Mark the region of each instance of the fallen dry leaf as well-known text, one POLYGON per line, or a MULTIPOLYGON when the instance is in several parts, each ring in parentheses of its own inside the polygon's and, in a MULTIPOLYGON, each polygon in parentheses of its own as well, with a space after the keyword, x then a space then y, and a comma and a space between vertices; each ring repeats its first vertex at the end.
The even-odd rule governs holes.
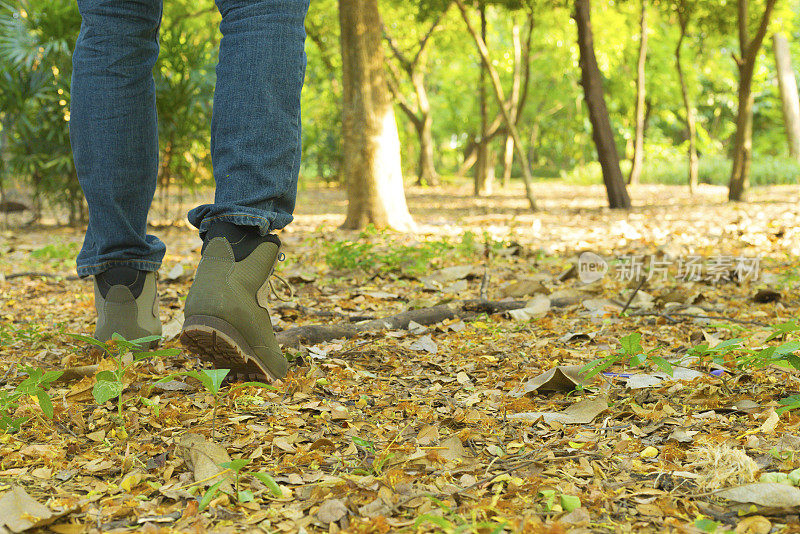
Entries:
POLYGON ((786 484, 763 482, 759 482, 736 487, 728 488, 715 492, 715 495, 731 501, 742 503, 750 503, 766 507, 788 509, 796 509, 800 508, 800 490, 796 487, 786 484))
POLYGON ((558 422, 564 424, 585 424, 589 423, 598 415, 608 409, 608 402, 606 397, 599 397, 595 398, 582 400, 574 404, 560 412, 529 412, 512 414, 508 415, 508 419, 531 420, 533 421, 541 419, 545 422, 558 422))
POLYGON ((219 482, 220 478, 226 479, 220 486, 220 490, 231 494, 233 489, 229 481, 233 479, 232 474, 219 465, 231 461, 229 454, 223 447, 198 434, 188 433, 181 437, 176 448, 176 454, 184 460, 193 473, 195 483, 205 486, 209 486, 219 482))
POLYGON ((0 529, 4 528, 13 533, 20 533, 30 529, 43 527, 68 513, 69 509, 59 512, 55 512, 30 497, 25 490, 18 486, 12 486, 10 490, 0 496, 0 529))
POLYGON ((322 503, 319 508, 316 515, 320 521, 327 524, 338 521, 347 515, 348 510, 344 503, 339 499, 329 499, 322 503))
POLYGON ((530 393, 559 391, 564 392, 574 390, 576 386, 581 383, 579 372, 582 366, 576 365, 561 365, 551 369, 520 385, 508 394, 513 397, 521 397, 530 393))

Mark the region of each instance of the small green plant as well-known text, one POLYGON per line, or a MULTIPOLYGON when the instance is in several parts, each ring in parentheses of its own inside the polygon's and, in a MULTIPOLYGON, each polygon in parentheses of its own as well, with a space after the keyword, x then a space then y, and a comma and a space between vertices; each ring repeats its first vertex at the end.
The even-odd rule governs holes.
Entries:
POLYGON ((335 241, 327 245, 327 249, 325 253, 325 259, 328 265, 335 269, 360 269, 366 271, 373 270, 377 263, 377 259, 373 251, 374 247, 373 243, 345 241, 335 241))
POLYGON ((197 380, 204 386, 207 391, 211 393, 214 399, 214 405, 212 415, 212 431, 211 436, 213 437, 215 433, 215 426, 217 409, 219 404, 221 386, 226 376, 230 373, 230 369, 205 369, 201 371, 190 370, 172 373, 162 378, 155 383, 159 383, 169 381, 178 376, 185 376, 193 378, 197 380))
POLYGON ((699 518, 694 522, 694 526, 702 532, 708 533, 712 534, 717 532, 722 523, 713 520, 708 518, 699 518))
POLYGON ((29 418, 23 417, 14 418, 13 414, 19 406, 19 399, 25 396, 35 397, 43 413, 48 419, 52 419, 54 412, 53 404, 47 392, 53 383, 62 375, 63 371, 46 371, 33 367, 21 367, 22 372, 29 376, 18 384, 12 392, 0 391, 0 431, 8 433, 18 432, 21 427, 29 418))
POLYGON ((780 483, 795 486, 800 486, 800 468, 792 470, 788 473, 778 472, 768 472, 762 473, 759 480, 763 482, 780 483))
POLYGON ((98 347, 115 362, 116 368, 112 370, 104 370, 96 373, 96 382, 92 391, 95 401, 100 405, 112 399, 117 398, 117 415, 120 425, 124 428, 123 406, 124 402, 123 395, 124 386, 123 379, 127 371, 132 368, 135 363, 153 357, 170 357, 179 354, 179 349, 146 350, 145 346, 160 339, 160 336, 150 336, 130 341, 115 332, 110 342, 106 343, 84 335, 76 334, 69 334, 74 338, 91 344, 98 347))
MULTIPOLYGON (((373 459, 369 469, 355 469, 353 472, 357 474, 370 475, 378 477, 382 474, 384 468, 389 461, 396 456, 396 454, 385 451, 379 453, 374 443, 354 435, 351 439, 355 445, 364 449, 373 456, 373 459)), ((389 445, 390 447, 394 440, 389 445)))
POLYGON ((561 510, 565 512, 570 512, 580 507, 581 505, 580 497, 560 493, 552 489, 539 490, 539 494, 542 498, 542 506, 546 512, 557 511, 555 506, 560 506, 561 510))
MULTIPOLYGON (((359 269, 366 272, 370 272, 378 270, 390 272, 401 271, 406 274, 416 276, 430 271, 433 265, 439 264, 441 257, 473 257, 478 249, 475 235, 471 232, 465 232, 460 243, 454 244, 446 240, 426 241, 409 246, 392 241, 388 235, 378 233, 373 229, 367 229, 354 241, 334 241, 325 244, 325 259, 329 266, 338 269, 359 269), (383 243, 377 244, 364 240, 376 236, 383 237, 383 243)), ((503 247, 503 243, 494 241, 484 235, 486 240, 495 251, 503 247)))
POLYGON ((507 531, 507 522, 478 521, 474 514, 472 518, 466 518, 460 515, 454 510, 443 502, 430 495, 427 497, 439 507, 441 515, 430 513, 420 515, 416 520, 414 524, 415 530, 419 530, 420 526, 426 523, 429 523, 437 527, 446 533, 451 534, 468 532, 493 534, 497 534, 507 531))
MULTIPOLYGON (((153 384, 169 381, 178 376, 185 376, 193 378, 199 381, 209 393, 211 393, 214 399, 214 405, 212 415, 212 431, 211 436, 215 436, 216 416, 221 396, 221 387, 225 379, 230 372, 230 369, 205 369, 201 371, 192 370, 172 373, 158 380, 153 384)), ((238 384, 230 390, 231 393, 236 390, 245 387, 259 387, 267 389, 276 390, 274 387, 262 382, 252 381, 238 384)))
MULTIPOLYGON (((795 353, 800 350, 800 341, 794 340, 787 340, 780 344, 756 349, 747 348, 744 344, 744 338, 737 337, 723 341, 712 347, 707 343, 703 343, 694 347, 687 351, 688 355, 711 361, 719 366, 732 367, 740 371, 768 366, 773 364, 788 366, 800 369, 800 358, 795 353)), ((793 337, 800 329, 797 320, 772 326, 773 332, 764 340, 766 342, 793 337)))
MULTIPOLYGON (((225 475, 226 471, 231 471, 234 475, 234 496, 237 503, 246 503, 254 500, 255 497, 251 490, 240 490, 240 480, 243 475, 249 475, 261 481, 270 491, 275 498, 283 498, 283 492, 272 476, 264 472, 241 472, 245 467, 251 463, 250 459, 243 458, 233 460, 219 464, 225 470, 219 476, 225 475)), ((200 510, 204 510, 211 502, 220 491, 220 486, 227 480, 223 478, 208 488, 200 500, 199 505, 200 510)))
POLYGON ((587 364, 581 368, 580 372, 584 380, 588 379, 604 371, 613 365, 619 363, 624 363, 626 367, 640 367, 649 361, 654 364, 664 372, 671 376, 673 373, 673 368, 672 364, 660 356, 653 354, 656 349, 645 351, 641 344, 641 334, 636 332, 620 338, 620 347, 617 352, 612 353, 602 358, 597 359, 587 364))
POLYGON ((158 397, 154 400, 144 397, 140 397, 140 401, 149 408, 154 417, 158 418, 160 414, 160 405, 158 401, 158 397))
POLYGON ((65 324, 62 322, 58 322, 52 325, 44 325, 31 323, 27 324, 22 324, 16 327, 10 324, 0 323, 0 346, 9 346, 18 343, 24 344, 29 348, 35 348, 40 346, 43 342, 63 334, 65 324))
POLYGON ((76 243, 58 243, 48 245, 32 251, 30 255, 34 258, 44 260, 62 260, 73 259, 78 251, 79 245, 76 243))
POLYGON ((242 458, 220 464, 221 467, 228 469, 234 473, 234 486, 236 498, 238 502, 243 503, 252 501, 254 497, 252 492, 248 490, 239 490, 239 482, 242 469, 248 465, 251 461, 250 459, 242 458))

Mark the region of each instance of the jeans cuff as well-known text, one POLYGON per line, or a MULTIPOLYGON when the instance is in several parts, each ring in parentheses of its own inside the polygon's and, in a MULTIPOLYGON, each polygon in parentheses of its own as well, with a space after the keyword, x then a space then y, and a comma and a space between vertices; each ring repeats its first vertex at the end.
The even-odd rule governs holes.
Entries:
POLYGON ((133 259, 131 260, 107 260, 97 264, 89 265, 78 265, 77 270, 79 277, 84 278, 101 273, 113 267, 118 267, 122 266, 129 267, 142 271, 158 271, 162 262, 157 262, 145 260, 139 260, 133 259))
POLYGON ((271 232, 283 228, 292 221, 293 217, 289 214, 278 211, 264 210, 252 210, 256 213, 246 211, 241 208, 229 211, 215 210, 213 205, 204 205, 190 211, 188 217, 191 224, 197 228, 202 239, 215 221, 223 221, 242 226, 249 226, 256 227, 261 235, 267 235, 271 232))

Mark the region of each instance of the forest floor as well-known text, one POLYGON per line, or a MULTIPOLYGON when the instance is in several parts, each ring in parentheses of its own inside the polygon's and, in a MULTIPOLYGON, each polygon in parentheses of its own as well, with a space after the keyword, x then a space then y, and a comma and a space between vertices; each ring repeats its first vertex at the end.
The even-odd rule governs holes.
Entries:
MULTIPOLYGON (((628 213, 607 210, 602 188, 536 184, 540 212, 529 212, 520 188, 475 200, 467 187, 410 188, 409 205, 419 227, 415 235, 341 231, 345 198, 338 189, 301 190, 295 222, 281 234, 287 259, 276 269, 295 289, 290 302, 271 301, 273 319, 284 340, 301 325, 340 324, 343 338, 287 344, 285 351, 294 363, 287 377, 268 388, 225 382, 216 398, 199 380, 181 375, 156 384, 170 372, 200 370, 203 365, 184 351, 132 361, 120 343, 101 350, 68 334, 92 334, 95 320, 91 282, 72 278, 81 229, 52 226, 0 227, 0 419, 15 428, 0 432, 0 532, 20 532, 48 522, 56 533, 144 531, 387 532, 393 531, 492 532, 800 532, 800 491, 786 475, 800 466, 800 434, 799 367, 800 187, 754 189, 749 203, 728 205, 724 188, 705 186, 692 198, 683 187, 643 186, 633 189, 635 208, 628 213), (128 369, 121 378, 122 399, 109 398, 117 351, 128 369), (391 320, 391 328, 357 332, 361 320, 395 316, 422 309, 391 320), (606 273, 581 269, 580 253, 588 251, 606 273), (605 363, 593 373, 578 370, 596 359, 605 363), (59 378, 36 371, 71 369, 59 378)), ((167 207, 155 205, 152 230, 169 245, 159 280, 166 349, 181 349, 176 336, 201 243, 190 226, 163 224, 185 209, 171 200, 167 207)))

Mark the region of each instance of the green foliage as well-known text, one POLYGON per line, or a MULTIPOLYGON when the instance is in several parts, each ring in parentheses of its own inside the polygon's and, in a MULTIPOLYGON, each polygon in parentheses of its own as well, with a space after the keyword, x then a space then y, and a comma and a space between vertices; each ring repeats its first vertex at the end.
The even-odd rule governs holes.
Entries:
POLYGON ((45 371, 38 368, 25 366, 20 369, 29 376, 18 384, 14 390, 10 392, 0 389, 0 431, 7 433, 18 432, 22 424, 27 421, 27 417, 13 417, 14 413, 19 406, 19 399, 26 396, 35 397, 43 413, 47 418, 52 419, 54 412, 53 405, 47 391, 58 378, 62 375, 63 371, 45 371))
POLYGON ((203 495, 199 502, 199 508, 201 511, 206 509, 217 494, 220 486, 224 481, 223 479, 210 486, 203 495))
POLYGON ((504 522, 478 521, 475 517, 470 518, 466 518, 460 515, 453 509, 438 499, 429 495, 428 498, 439 508, 438 513, 428 513, 418 516, 414 523, 414 529, 418 530, 427 523, 439 528, 443 532, 450 534, 470 532, 479 532, 489 534, 498 534, 507 531, 507 524, 504 522))
POLYGON ((355 473, 360 474, 370 475, 378 477, 383 473, 383 469, 389 461, 391 461, 396 455, 385 450, 379 452, 374 442, 354 436, 351 439, 354 444, 363 449, 373 457, 369 469, 358 469, 354 470, 355 473))
POLYGON ((32 251, 31 256, 37 259, 51 260, 54 259, 62 260, 69 259, 74 259, 78 251, 78 245, 75 243, 59 243, 55 244, 51 244, 41 248, 32 251))
POLYGON ((69 0, 48 0, 44 2, 26 2, 23 6, 0 3, 0 27, 3 38, 0 42, 0 153, 5 155, 0 164, 0 185, 11 177, 20 178, 30 186, 37 201, 44 197, 69 209, 69 222, 74 223, 81 219, 83 202, 71 154, 67 125, 69 118, 69 92, 71 69, 71 55, 80 22, 77 5, 69 0))
MULTIPOLYGON (((698 357, 702 360, 709 360, 718 366, 732 367, 739 371, 744 371, 761 368, 772 365, 790 366, 796 369, 800 369, 800 357, 795 353, 800 351, 800 339, 785 340, 782 344, 756 348, 750 348, 744 345, 745 338, 733 338, 724 341, 712 347, 707 343, 703 343, 690 349, 687 354, 698 357)), ((766 342, 793 337, 797 339, 797 333, 800 329, 797 321, 792 321, 773 326, 773 333, 767 337, 766 342)))
POLYGON ((159 185, 163 189, 175 184, 192 188, 198 185, 212 183, 210 148, 210 127, 212 111, 212 96, 216 78, 214 66, 217 58, 219 15, 210 3, 204 11, 198 12, 198 5, 193 2, 179 0, 164 3, 163 19, 159 34, 160 53, 154 72, 157 97, 158 122, 161 153, 159 172, 159 185))
POLYGON ((702 532, 709 533, 714 533, 718 532, 719 527, 722 526, 722 523, 711 520, 713 519, 703 518, 699 518, 694 521, 694 526, 702 532))
POLYGON ((77 334, 69 334, 75 339, 86 342, 99 348, 114 361, 116 368, 112 370, 103 370, 96 374, 96 382, 93 388, 92 393, 96 402, 101 405, 115 398, 117 399, 117 416, 120 425, 124 428, 123 406, 124 376, 129 369, 137 362, 154 357, 170 357, 179 354, 179 349, 148 350, 144 348, 151 343, 159 340, 161 336, 149 336, 129 341, 117 333, 113 333, 111 341, 105 343, 88 336, 77 334))
MULTIPOLYGON (((73 0, 47 0, 17 3, 0 2, 0 154, 0 184, 23 184, 39 199, 68 208, 71 223, 86 217, 69 146, 71 56, 81 19, 73 0)), ((730 52, 737 49, 735 3, 720 4, 700 0, 651 4, 647 86, 649 108, 644 181, 674 184, 686 183, 686 133, 683 104, 674 63, 678 12, 690 18, 682 50, 687 88, 696 110, 701 182, 726 185, 730 168, 728 149, 735 131, 738 71, 730 52)), ((534 12, 526 103, 518 123, 521 137, 530 142, 530 157, 536 176, 549 177, 562 175, 572 182, 599 181, 591 128, 582 99, 575 32, 568 3, 499 0, 486 2, 488 48, 507 95, 513 79, 512 26, 523 22, 528 11, 534 12)), ((212 183, 209 139, 220 15, 210 3, 199 6, 187 0, 165 3, 160 35, 161 54, 154 70, 159 118, 160 188, 193 187, 212 183)), ((460 13, 445 1, 410 3, 391 0, 380 4, 385 29, 406 55, 412 56, 434 21, 439 20, 420 66, 432 111, 434 155, 438 171, 453 175, 473 147, 481 125, 477 91, 480 61, 474 45, 466 36, 460 13)), ((342 162, 341 133, 342 67, 339 47, 337 5, 334 0, 312 2, 305 25, 308 33, 306 83, 302 96, 304 149, 300 184, 338 181, 342 162)), ((638 2, 593 3, 596 55, 604 77, 606 99, 621 158, 627 160, 634 129, 635 62, 638 49, 638 2)), ((788 159, 781 107, 770 49, 762 49, 754 79, 753 184, 797 183, 800 166, 788 159)), ((361 242, 332 246, 332 265, 368 270, 379 268, 383 261, 366 259, 373 250, 361 242)), ((404 113, 396 113, 407 174, 416 172, 418 130, 404 113)), ((774 28, 794 32, 790 40, 795 63, 800 57, 800 48, 793 4, 778 5, 774 28)), ((398 90, 408 102, 415 102, 415 88, 407 75, 397 80, 398 90)), ((490 149, 500 154, 506 136, 500 133, 491 140, 490 149)), ((764 2, 754 2, 750 9, 754 26, 764 2)), ((487 111, 491 121, 500 110, 490 97, 487 111)), ((522 175, 518 162, 514 161, 513 176, 522 175)))
MULTIPOLYGON (((172 373, 155 382, 157 383, 169 381, 178 376, 187 376, 198 380, 212 395, 214 399, 214 405, 212 415, 212 438, 215 433, 216 414, 220 399, 220 394, 221 386, 227 376, 230 372, 230 369, 205 369, 201 371, 195 371, 195 370, 172 373)), ((254 383, 260 385, 262 383, 254 383)))
MULTIPOLYGON (((246 503, 254 500, 255 497, 251 490, 240 490, 239 487, 240 480, 243 475, 249 475, 263 483, 270 491, 275 498, 283 498, 283 493, 280 487, 275 481, 272 476, 264 472, 247 472, 242 470, 251 463, 251 459, 241 458, 218 464, 224 469, 234 474, 234 496, 237 503, 246 503)), ((200 500, 199 505, 200 510, 204 510, 220 491, 219 488, 225 479, 222 479, 207 489, 200 500)))
POLYGON ((656 348, 646 352, 641 345, 641 333, 635 332, 620 339, 620 347, 618 351, 610 354, 602 358, 597 359, 587 364, 581 368, 580 372, 584 379, 588 379, 604 371, 617 363, 621 363, 627 367, 634 368, 641 367, 649 362, 656 365, 660 370, 672 376, 673 371, 673 365, 660 356, 654 354, 656 348))
POLYGON ((561 510, 565 512, 570 512, 581 506, 580 497, 560 493, 552 489, 539 490, 539 493, 542 499, 542 505, 545 511, 550 512, 554 511, 556 505, 560 506, 561 510))
POLYGON ((267 473, 263 472, 254 472, 250 474, 260 481, 268 488, 275 498, 283 498, 283 493, 280 487, 277 483, 272 476, 267 473))
POLYGON ((63 333, 65 327, 64 323, 60 322, 48 327, 32 323, 24 323, 17 326, 3 321, 0 325, 0 346, 9 347, 15 344, 23 344, 31 348, 39 347, 46 341, 51 339, 63 333))
MULTIPOLYGON (((669 149, 660 154, 648 155, 641 179, 642 183, 654 183, 668 185, 685 185, 688 180, 688 163, 685 156, 676 150, 669 149)), ((789 157, 762 156, 753 161, 751 172, 751 184, 757 186, 797 184, 800 179, 800 163, 789 157)), ((699 158, 698 177, 699 183, 726 186, 730 177, 731 161, 718 155, 699 158)), ((562 173, 564 181, 581 185, 602 183, 602 176, 599 164, 593 162, 562 173)))
POLYGON ((363 243, 348 241, 335 241, 328 244, 325 254, 325 259, 329 266, 336 269, 355 269, 372 270, 378 262, 373 252, 374 246, 372 243, 363 243))
MULTIPOLYGON (((410 246, 396 243, 388 233, 379 233, 372 227, 368 227, 355 241, 346 240, 326 242, 324 256, 327 264, 334 269, 359 269, 366 272, 402 272, 409 275, 419 275, 429 271, 440 262, 441 258, 455 259, 475 254, 477 243, 473 233, 466 231, 458 244, 443 240, 420 242, 410 246), (380 238, 382 242, 375 242, 375 237, 380 238)), ((503 243, 492 243, 495 248, 501 247, 503 243)))

